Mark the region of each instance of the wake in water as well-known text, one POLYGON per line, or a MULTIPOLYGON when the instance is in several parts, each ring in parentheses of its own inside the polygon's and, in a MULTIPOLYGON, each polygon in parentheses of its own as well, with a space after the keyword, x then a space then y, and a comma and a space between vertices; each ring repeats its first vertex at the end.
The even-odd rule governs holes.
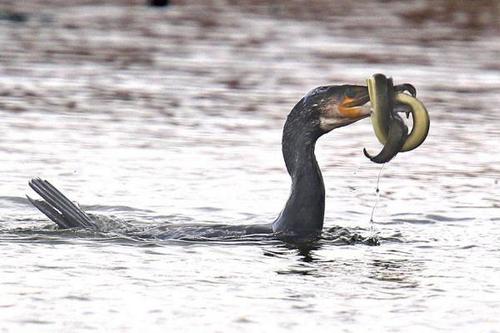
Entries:
MULTIPOLYGON (((254 244, 258 245, 273 244, 283 244, 283 242, 271 234, 247 234, 231 231, 231 226, 223 225, 200 225, 194 226, 173 225, 165 223, 161 225, 149 227, 133 226, 127 229, 109 230, 60 229, 52 225, 45 225, 41 227, 20 227, 0 230, 0 239, 19 242, 60 244, 61 243, 74 243, 79 241, 114 242, 143 246, 179 243, 239 244, 244 245, 254 244)), ((379 246, 381 241, 395 241, 394 236, 382 237, 378 235, 373 235, 366 229, 360 228, 352 229, 336 226, 325 229, 319 239, 305 243, 284 243, 296 248, 307 248, 311 249, 327 245, 351 245, 362 244, 370 246, 379 246)))
MULTIPOLYGON (((245 244, 284 244, 278 238, 264 230, 259 231, 255 225, 234 225, 207 223, 195 223, 191 221, 172 223, 158 222, 166 217, 154 216, 151 211, 146 212, 128 207, 126 209, 131 216, 136 210, 141 216, 121 218, 111 215, 85 213, 95 224, 95 228, 89 229, 78 228, 62 229, 55 224, 41 225, 46 219, 35 220, 28 218, 23 218, 17 221, 17 225, 22 224, 22 227, 12 228, 0 228, 0 239, 19 242, 34 242, 55 244, 64 243, 72 243, 80 241, 113 242, 144 246, 171 243, 178 243, 245 244), (34 222, 37 226, 28 226, 34 222)), ((382 238, 363 228, 351 229, 337 226, 324 229, 320 238, 312 242, 299 244, 291 244, 291 246, 306 248, 312 248, 325 245, 346 245, 363 244, 372 246, 379 245, 382 238)), ((11 202, 15 200, 16 204, 31 207, 30 201, 24 198, 10 197, 1 199, 11 202)), ((123 207, 98 206, 99 209, 108 211, 117 209, 121 211, 123 207)), ((12 219, 4 221, 12 226, 12 219)))

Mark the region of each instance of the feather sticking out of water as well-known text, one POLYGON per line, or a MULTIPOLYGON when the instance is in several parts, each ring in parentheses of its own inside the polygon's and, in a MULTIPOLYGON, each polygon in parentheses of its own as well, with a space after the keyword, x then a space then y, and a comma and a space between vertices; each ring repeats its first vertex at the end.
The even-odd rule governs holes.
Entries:
POLYGON ((44 199, 46 203, 39 201, 35 201, 28 198, 35 206, 43 212, 57 224, 62 228, 75 227, 91 228, 95 227, 90 217, 52 185, 47 181, 38 178, 34 178, 29 182, 29 186, 39 195, 44 199))

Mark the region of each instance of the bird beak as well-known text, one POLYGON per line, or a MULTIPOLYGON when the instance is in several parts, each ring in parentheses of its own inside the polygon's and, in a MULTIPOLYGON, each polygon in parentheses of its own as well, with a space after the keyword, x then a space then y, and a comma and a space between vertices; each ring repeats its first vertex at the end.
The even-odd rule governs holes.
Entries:
POLYGON ((359 120, 360 119, 370 116, 371 112, 371 108, 370 105, 365 105, 370 99, 367 87, 361 86, 349 86, 350 96, 344 96, 338 107, 338 109, 341 115, 347 118, 359 120))

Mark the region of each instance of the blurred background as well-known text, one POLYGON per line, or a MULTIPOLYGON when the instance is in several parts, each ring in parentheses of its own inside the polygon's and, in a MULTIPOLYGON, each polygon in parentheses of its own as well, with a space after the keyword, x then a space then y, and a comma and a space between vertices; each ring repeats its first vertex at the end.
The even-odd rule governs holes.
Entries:
MULTIPOLYGON (((182 330, 188 317, 193 329, 218 330, 221 322, 225 328, 251 331, 265 324, 276 331, 327 328, 334 322, 347 331, 368 326, 386 331, 403 327, 425 329, 461 328, 486 331, 498 326, 498 259, 500 191, 499 118, 500 92, 500 2, 493 0, 347 1, 182 0, 160 1, 12 1, 0 0, 0 215, 4 263, 0 282, 5 286, 0 317, 5 329, 46 327, 67 330, 78 327, 130 330, 161 325, 182 330), (24 199, 30 177, 46 177, 90 212, 119 215, 141 226, 166 222, 227 223, 261 223, 273 221, 285 203, 290 185, 281 154, 281 130, 289 110, 310 89, 325 84, 360 84, 377 71, 393 77, 396 83, 412 82, 430 112, 431 130, 426 142, 414 151, 399 155, 383 169, 373 227, 383 240, 381 247, 324 245, 307 258, 274 244, 210 247, 197 244, 174 247, 165 242, 151 250, 89 240, 71 234, 45 233, 49 222, 24 199), (190 304, 188 309, 179 309, 175 304, 190 304)), ((368 119, 324 136, 316 148, 327 191, 326 227, 342 226, 367 234, 376 200, 376 183, 380 168, 362 156, 363 146, 374 152, 380 149, 368 119)))
MULTIPOLYGON (((453 177, 468 176, 467 172, 478 172, 489 179, 498 176, 498 156, 490 152, 496 146, 500 79, 499 50, 499 5, 497 1, 320 1, 288 1, 280 3, 265 1, 169 1, 165 7, 150 7, 148 1, 4 1, 0 2, 1 51, 0 56, 0 109, 4 136, 0 143, 1 172, 5 180, 0 186, 1 193, 23 193, 27 178, 38 175, 73 185, 85 180, 85 191, 77 190, 92 202, 97 194, 112 199, 118 186, 130 183, 145 196, 146 204, 164 208, 166 200, 153 190, 163 193, 170 179, 187 176, 196 188, 182 192, 185 186, 173 185, 166 190, 180 191, 176 208, 190 196, 217 206, 221 204, 207 188, 221 188, 222 200, 236 200, 233 192, 243 199, 234 205, 249 205, 250 212, 258 209, 250 203, 273 198, 268 213, 273 216, 287 195, 288 183, 280 153, 281 127, 289 110, 310 89, 323 84, 363 84, 366 78, 378 71, 392 77, 397 83, 412 82, 430 111, 433 122, 428 142, 417 151, 402 155, 395 163, 431 157, 434 163, 411 166, 425 172, 449 172, 453 177), (269 191, 258 184, 261 164, 265 170, 278 169, 278 173, 266 172, 272 179, 263 179, 264 184, 275 181, 282 195, 265 197, 269 191), (248 186, 241 186, 247 174, 258 173, 248 186), (253 201, 247 197, 248 190, 259 193, 253 201), (435 155, 443 162, 436 165, 435 155), (469 164, 473 160, 486 165, 469 164), (143 170, 134 175, 131 170, 143 170)), ((365 146, 377 148, 368 120, 320 141, 333 150, 318 154, 329 172, 330 164, 348 170, 376 168, 361 157, 360 149, 365 146), (343 160, 337 162, 332 151, 343 160)), ((135 201, 138 194, 124 190, 119 201, 135 201)))

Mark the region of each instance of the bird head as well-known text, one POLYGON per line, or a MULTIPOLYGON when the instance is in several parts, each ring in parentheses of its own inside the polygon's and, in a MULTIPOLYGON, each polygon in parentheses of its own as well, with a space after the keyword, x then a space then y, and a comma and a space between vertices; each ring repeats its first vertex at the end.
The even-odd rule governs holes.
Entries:
POLYGON ((309 117, 312 117, 316 126, 318 126, 322 134, 326 133, 336 128, 348 125, 371 115, 371 106, 366 103, 370 100, 367 87, 354 85, 332 85, 330 86, 320 86, 310 91, 301 101, 302 102, 301 109, 309 113, 309 117))

